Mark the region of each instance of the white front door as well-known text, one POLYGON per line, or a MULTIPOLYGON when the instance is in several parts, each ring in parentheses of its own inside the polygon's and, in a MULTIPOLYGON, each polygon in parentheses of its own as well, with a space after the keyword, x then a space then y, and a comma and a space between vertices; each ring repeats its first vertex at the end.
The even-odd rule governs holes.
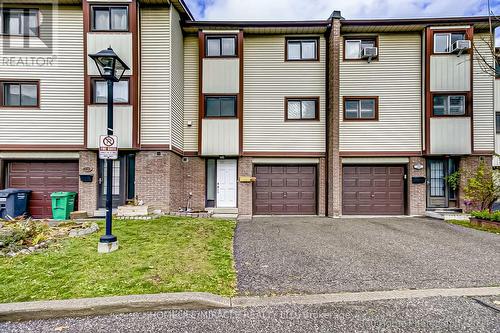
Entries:
POLYGON ((224 208, 233 208, 237 207, 237 160, 233 159, 219 159, 217 162, 217 207, 224 208))

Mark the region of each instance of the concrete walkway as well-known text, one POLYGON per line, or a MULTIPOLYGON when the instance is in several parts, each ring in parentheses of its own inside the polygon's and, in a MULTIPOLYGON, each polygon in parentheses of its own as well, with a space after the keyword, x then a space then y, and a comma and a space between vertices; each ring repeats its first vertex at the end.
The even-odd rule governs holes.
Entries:
POLYGON ((449 288, 483 286, 500 286, 500 236, 493 234, 448 224, 442 221, 423 218, 375 218, 337 219, 306 217, 265 217, 239 222, 236 231, 234 248, 238 280, 239 295, 315 294, 357 291, 434 288, 449 288))

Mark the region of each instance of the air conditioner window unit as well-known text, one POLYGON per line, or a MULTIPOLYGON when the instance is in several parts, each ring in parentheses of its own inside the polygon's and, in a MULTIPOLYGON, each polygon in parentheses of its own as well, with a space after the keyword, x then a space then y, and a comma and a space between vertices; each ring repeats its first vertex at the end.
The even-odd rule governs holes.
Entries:
POLYGON ((367 58, 371 59, 372 58, 376 58, 378 55, 378 48, 376 47, 365 47, 364 49, 363 47, 361 54, 362 58, 367 58))
POLYGON ((452 52, 462 52, 471 48, 471 41, 469 40, 458 40, 454 42, 452 46, 452 52))

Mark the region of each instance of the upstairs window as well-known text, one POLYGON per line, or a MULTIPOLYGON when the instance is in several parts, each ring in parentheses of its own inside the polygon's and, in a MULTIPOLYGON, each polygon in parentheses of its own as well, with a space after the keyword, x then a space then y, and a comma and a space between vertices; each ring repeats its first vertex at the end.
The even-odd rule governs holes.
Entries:
POLYGON ((344 100, 344 120, 376 120, 378 117, 378 97, 345 97, 344 100))
POLYGON ((125 7, 100 7, 92 7, 92 31, 128 31, 128 7, 124 6, 125 7))
POLYGON ((466 103, 465 95, 434 95, 433 98, 433 116, 461 116, 465 115, 466 111, 466 103))
POLYGON ((344 59, 353 60, 362 59, 362 50, 367 47, 377 47, 376 38, 353 38, 351 39, 345 39, 344 50, 344 59))
POLYGON ((236 36, 206 36, 206 57, 236 57, 236 36))
POLYGON ((286 98, 286 120, 314 120, 318 119, 319 109, 319 99, 315 97, 316 98, 286 98))
POLYGON ((463 33, 435 33, 434 36, 434 53, 441 54, 451 53, 452 51, 452 46, 456 41, 465 39, 465 34, 463 33))
POLYGON ((2 95, 1 102, 3 107, 36 107, 39 105, 38 96, 38 82, 1 82, 2 90, 1 88, 2 95))
MULTIPOLYGON (((113 82, 113 104, 129 104, 129 81, 127 78, 123 78, 118 82, 113 82)), ((107 104, 107 81, 97 79, 93 81, 93 91, 92 100, 93 104, 107 104)))
POLYGON ((307 39, 300 39, 290 38, 286 40, 286 61, 304 61, 319 60, 318 45, 319 39, 315 38, 307 39))
POLYGON ((16 36, 39 36, 39 16, 38 9, 8 9, 4 8, 1 13, 3 23, 2 26, 2 30, 3 34, 7 35, 16 36))
POLYGON ((205 99, 205 117, 236 117, 236 96, 206 96, 205 99))

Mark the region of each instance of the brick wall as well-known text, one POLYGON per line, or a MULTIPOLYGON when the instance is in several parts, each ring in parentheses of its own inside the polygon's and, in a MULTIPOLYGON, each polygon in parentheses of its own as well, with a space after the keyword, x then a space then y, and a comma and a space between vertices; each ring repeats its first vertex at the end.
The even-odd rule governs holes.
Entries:
POLYGON ((332 18, 332 28, 328 38, 328 42, 329 60, 327 65, 328 69, 328 92, 327 125, 327 159, 328 171, 327 175, 328 216, 338 216, 341 212, 341 204, 342 200, 341 195, 341 162, 339 152, 339 95, 339 83, 340 45, 341 41, 340 32, 340 19, 332 18))
MULTIPOLYGON (((247 216, 247 217, 252 215, 252 189, 253 183, 242 183, 238 182, 238 212, 240 216, 247 216)), ((242 176, 253 176, 252 163, 252 159, 249 157, 241 157, 238 161, 238 178, 242 176)))
POLYGON ((425 183, 421 184, 412 184, 411 177, 426 177, 426 162, 425 158, 419 157, 410 157, 410 161, 408 167, 408 215, 424 215, 427 206, 426 201, 426 191, 427 187, 425 183), (419 164, 424 166, 423 170, 416 170, 413 166, 419 164))
MULTIPOLYGON (((480 160, 484 160, 487 165, 492 165, 492 156, 469 156, 467 157, 462 157, 459 162, 459 168, 462 172, 459 189, 459 207, 465 210, 467 208, 464 202, 465 196, 463 190, 467 180, 465 175, 468 174, 473 173, 476 168, 478 167, 480 160)), ((469 207, 472 209, 479 209, 479 207, 469 207)))
POLYGON ((183 167, 184 190, 184 194, 187 195, 192 194, 191 199, 191 207, 195 210, 201 210, 205 208, 205 186, 206 182, 205 175, 205 159, 197 157, 188 157, 188 161, 184 162, 183 167))
POLYGON ((137 199, 142 201, 153 208, 168 211, 170 206, 169 190, 170 180, 170 156, 171 152, 161 151, 141 151, 136 154, 135 190, 137 199))
POLYGON ((318 176, 319 181, 318 188, 318 215, 323 216, 325 216, 326 212, 326 177, 327 173, 326 166, 326 160, 325 158, 321 158, 318 167, 318 176))
POLYGON ((97 153, 93 151, 80 151, 79 170, 80 174, 89 174, 93 175, 93 181, 88 183, 79 181, 78 206, 79 210, 87 212, 89 216, 93 216, 94 212, 97 208, 98 184, 98 162, 97 153))

